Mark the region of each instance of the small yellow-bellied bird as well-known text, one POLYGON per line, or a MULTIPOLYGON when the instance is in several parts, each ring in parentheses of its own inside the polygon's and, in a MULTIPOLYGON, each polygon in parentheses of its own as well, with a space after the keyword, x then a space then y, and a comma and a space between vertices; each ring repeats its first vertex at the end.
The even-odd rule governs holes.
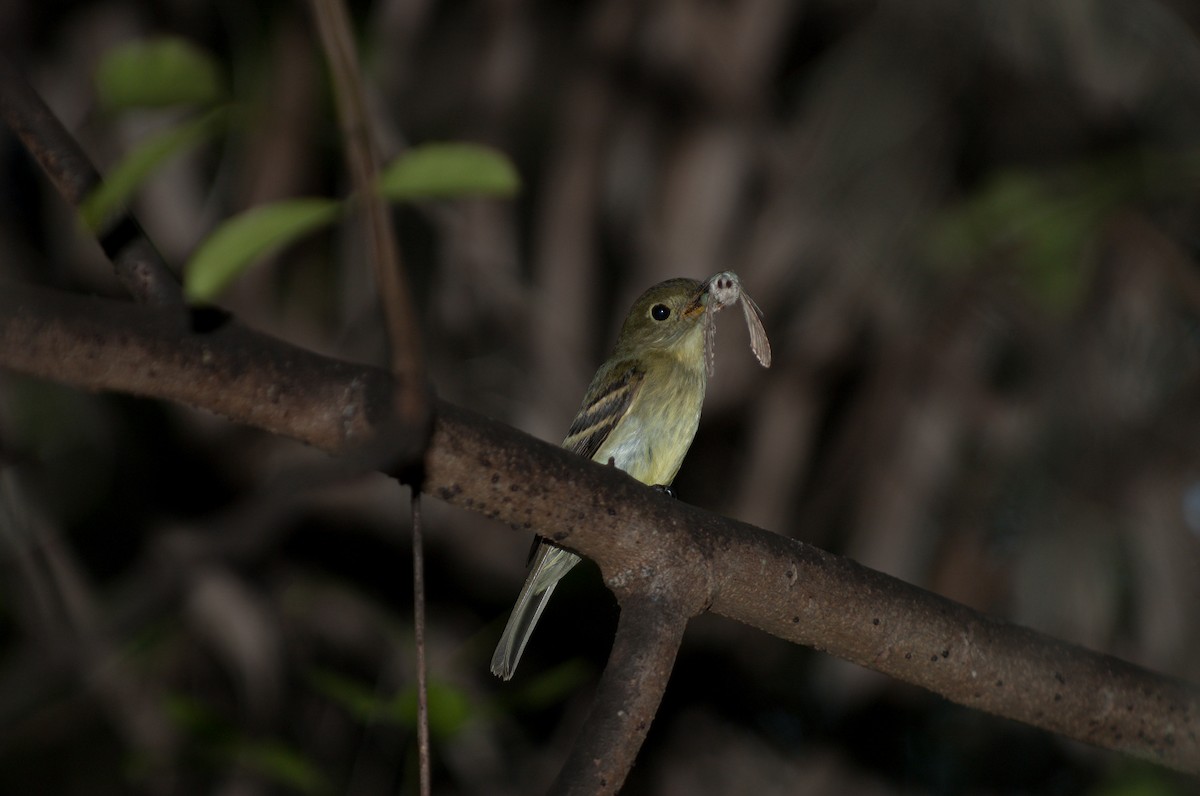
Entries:
MULTIPOLYGON (((650 288, 635 301, 622 327, 612 356, 597 370, 562 447, 602 463, 611 463, 647 485, 670 486, 691 444, 697 428, 712 358, 713 314, 741 298, 755 352, 763 366, 770 366, 770 351, 755 304, 741 290, 736 274, 723 272, 703 282, 684 278, 667 280, 650 288)), ((558 581, 581 559, 575 554, 541 540, 537 545, 532 565, 491 662, 492 673, 510 680, 533 630, 558 581)))

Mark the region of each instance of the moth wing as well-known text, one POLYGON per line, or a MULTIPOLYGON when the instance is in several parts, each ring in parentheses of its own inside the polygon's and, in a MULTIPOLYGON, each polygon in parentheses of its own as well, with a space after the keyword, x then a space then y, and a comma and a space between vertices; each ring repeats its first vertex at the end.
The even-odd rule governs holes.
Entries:
POLYGON ((743 289, 741 295, 743 312, 749 333, 752 351, 761 365, 766 368, 770 367, 772 359, 771 347, 763 324, 761 310, 743 289))

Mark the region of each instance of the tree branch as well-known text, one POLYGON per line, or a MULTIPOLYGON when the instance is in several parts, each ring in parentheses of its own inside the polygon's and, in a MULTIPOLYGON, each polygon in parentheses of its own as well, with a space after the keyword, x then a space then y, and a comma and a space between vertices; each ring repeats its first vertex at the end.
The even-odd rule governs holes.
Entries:
POLYGON ((193 333, 182 314, 130 303, 75 296, 6 282, 0 284, 0 343, 5 367, 87 389, 109 390, 162 398, 203 409, 331 451, 347 452, 371 438, 390 418, 390 376, 381 370, 344 363, 295 348, 229 320, 211 332, 193 333))
POLYGON ((557 794, 613 794, 620 790, 656 714, 672 670, 689 616, 672 603, 633 595, 621 603, 621 611, 612 651, 602 676, 588 717, 551 791, 557 794))
MULTIPOLYGON (((86 154, 8 57, 0 55, 0 115, 51 180, 61 195, 77 208, 100 183, 100 176, 86 154)), ((133 216, 126 211, 107 221, 105 228, 97 231, 98 241, 113 264, 117 277, 133 297, 144 302, 163 305, 182 305, 182 297, 178 281, 133 216)))
MULTIPOLYGON (((655 589, 688 588, 679 604, 687 615, 708 605, 712 611, 939 693, 952 701, 1192 773, 1200 773, 1200 688, 993 618, 811 546, 671 500, 626 476, 449 403, 434 401, 434 430, 426 460, 426 492, 524 531, 535 531, 596 561, 610 587, 655 598, 655 589)), ((0 366, 90 390, 114 390, 176 401, 339 453, 353 453, 372 437, 392 441, 420 430, 402 425, 389 428, 392 382, 384 371, 322 357, 231 323, 209 334, 193 334, 170 311, 97 299, 83 299, 11 283, 0 284, 0 366)))

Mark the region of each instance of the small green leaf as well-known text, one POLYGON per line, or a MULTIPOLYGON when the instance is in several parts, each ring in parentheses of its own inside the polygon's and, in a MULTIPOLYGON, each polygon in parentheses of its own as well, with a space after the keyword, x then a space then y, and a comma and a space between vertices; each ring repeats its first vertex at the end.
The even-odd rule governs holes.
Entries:
POLYGON ((164 711, 169 720, 179 729, 195 737, 216 742, 227 742, 234 733, 229 724, 204 702, 190 695, 182 693, 171 693, 164 698, 164 711))
POLYGON ((364 684, 333 671, 325 669, 314 669, 308 673, 308 681, 318 691, 359 720, 365 722, 373 722, 381 720, 394 720, 388 713, 393 709, 386 699, 381 698, 374 687, 364 684))
POLYGON ((1141 761, 1128 761, 1106 776, 1107 781, 1099 783, 1090 790, 1093 796, 1180 796, 1191 789, 1184 789, 1182 780, 1174 782, 1162 772, 1141 761))
POLYGON ((986 257, 1003 257, 1029 292, 1045 308, 1060 314, 1072 310, 1081 298, 1087 269, 1081 259, 1089 241, 1097 234, 1105 218, 1119 202, 1120 196, 1108 182, 1089 171, 1045 173, 1010 171, 997 174, 963 204, 942 215, 929 242, 931 259, 951 268, 973 264, 986 257))
MULTIPOLYGON (((300 751, 279 740, 249 736, 203 701, 187 694, 169 694, 164 703, 166 715, 186 738, 192 751, 198 752, 201 758, 223 769, 239 766, 249 768, 263 777, 292 791, 318 796, 332 791, 332 786, 324 774, 300 751)), ((133 774, 145 774, 150 764, 143 760, 135 760, 133 774)))
MULTIPOLYGON (((429 726, 432 736, 437 739, 447 739, 455 736, 472 715, 472 708, 469 700, 463 691, 447 683, 431 680, 428 684, 428 706, 429 726)), ((417 701, 415 688, 409 688, 397 695, 397 706, 407 725, 416 727, 417 701)))
MULTIPOLYGON (((408 727, 416 727, 417 704, 415 687, 387 696, 380 695, 375 687, 357 681, 335 672, 323 669, 309 671, 308 680, 312 686, 363 723, 384 723, 408 727)), ((455 735, 473 714, 472 704, 464 692, 451 684, 439 681, 429 681, 428 688, 429 723, 432 735, 439 739, 449 738, 455 735)))
POLYGON ((80 211, 85 224, 94 232, 99 230, 112 213, 124 205, 141 184, 167 160, 195 147, 218 134, 223 129, 228 113, 223 109, 217 109, 200 118, 152 137, 140 144, 125 157, 81 204, 80 211))
POLYGON ((385 197, 392 201, 408 201, 469 196, 512 196, 520 188, 520 180, 515 167, 503 153, 486 146, 464 143, 440 143, 419 146, 411 149, 385 167, 380 178, 380 186, 385 197))
POLYGON ((321 198, 287 200, 253 208, 226 221, 205 240, 193 255, 185 271, 184 294, 191 303, 210 302, 234 279, 249 266, 300 237, 333 221, 340 212, 341 204, 333 200, 321 198))
POLYGON ((592 669, 580 659, 570 659, 551 669, 538 673, 525 685, 509 697, 508 701, 512 706, 527 710, 539 710, 559 703, 566 699, 570 694, 578 692, 593 675, 592 669))
POLYGON ((162 37, 120 45, 107 52, 97 66, 96 81, 99 105, 109 111, 150 107, 161 107, 189 103, 211 103, 219 100, 225 95, 221 85, 221 70, 210 55, 185 40, 172 37, 162 37))
POLYGON ((267 740, 244 742, 235 748, 234 759, 252 769, 273 782, 304 794, 324 794, 333 791, 329 781, 316 766, 300 752, 280 742, 267 740))

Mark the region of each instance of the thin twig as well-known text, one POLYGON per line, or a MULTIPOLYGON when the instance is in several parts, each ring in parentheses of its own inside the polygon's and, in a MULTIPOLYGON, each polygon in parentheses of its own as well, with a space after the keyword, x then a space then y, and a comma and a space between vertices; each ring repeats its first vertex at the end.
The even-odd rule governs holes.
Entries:
POLYGON ((417 672, 417 723, 420 793, 424 796, 431 796, 431 762, 429 728, 425 628, 425 586, 423 548, 423 533, 420 506, 420 493, 414 489, 411 499, 413 563, 414 619, 417 672))
POLYGON ((402 417, 417 418, 427 411, 427 397, 422 387, 425 369, 417 321, 388 208, 377 187, 378 158, 367 109, 366 96, 348 15, 342 0, 311 0, 316 26, 328 60, 348 164, 356 195, 366 215, 368 247, 387 327, 393 373, 408 380, 409 387, 398 392, 398 410, 402 417))
MULTIPOLYGON (((82 149, 8 57, 0 54, 0 115, 54 184, 61 196, 77 208, 100 184, 101 177, 82 149)), ((137 220, 126 209, 111 218, 97 234, 98 241, 113 264, 117 277, 134 298, 143 302, 162 305, 181 305, 183 300, 178 280, 145 234, 137 220)))
MULTIPOLYGON (((349 16, 342 0, 311 0, 315 22, 328 60, 349 169, 357 197, 365 213, 369 254, 375 276, 388 334, 391 371, 398 384, 393 393, 393 407, 400 425, 419 423, 428 430, 431 417, 419 329, 388 207, 378 189, 378 157, 367 111, 366 94, 354 44, 349 16)), ((426 674, 424 571, 419 499, 421 486, 419 473, 408 478, 412 491, 414 599, 414 630, 416 650, 418 717, 417 725, 421 796, 430 794, 430 755, 426 674)), ((399 468, 410 471, 424 450, 429 436, 423 433, 400 448, 399 468)))

